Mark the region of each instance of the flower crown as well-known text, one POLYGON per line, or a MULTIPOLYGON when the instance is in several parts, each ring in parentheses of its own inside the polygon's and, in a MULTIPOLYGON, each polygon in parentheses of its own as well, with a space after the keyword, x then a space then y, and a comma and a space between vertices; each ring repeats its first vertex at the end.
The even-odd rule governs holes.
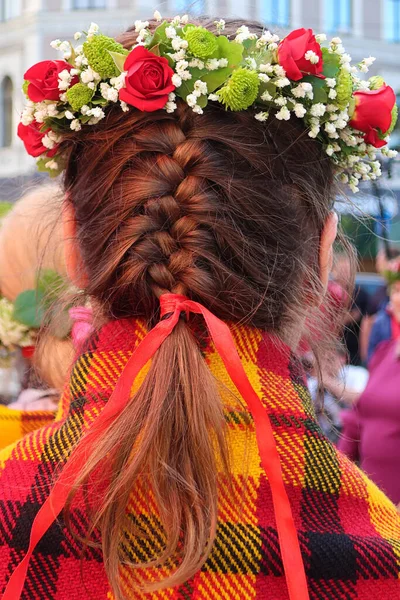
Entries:
POLYGON ((122 111, 129 111, 131 107, 147 112, 163 109, 172 114, 177 109, 176 98, 181 98, 198 114, 202 114, 209 102, 220 103, 226 110, 241 111, 253 107, 256 120, 299 118, 303 120, 310 137, 318 139, 335 165, 335 171, 341 182, 348 183, 353 192, 357 192, 360 180, 372 180, 381 175, 381 164, 376 159, 376 149, 381 149, 383 155, 393 157, 398 153, 385 147, 398 118, 395 92, 378 76, 363 81, 357 74, 366 72, 375 59, 370 57, 353 66, 338 36, 324 45, 326 35, 315 35, 311 29, 297 29, 282 39, 266 30, 259 37, 244 25, 239 28, 233 40, 223 34, 225 21, 215 21, 217 34, 188 22, 187 15, 164 22, 157 10, 154 17, 160 23, 153 33, 149 30, 149 22, 136 21, 137 42, 130 52, 113 39, 100 33, 97 25, 92 23, 87 33, 75 33, 75 40, 85 37, 84 43, 74 48, 69 42, 53 41, 52 47, 63 52, 64 60, 44 61, 36 64, 25 73, 24 91, 28 100, 17 131, 29 154, 37 158, 38 168, 56 175, 64 169, 61 141, 66 130, 79 131, 83 126, 96 124, 105 117, 105 108, 118 102, 122 111))

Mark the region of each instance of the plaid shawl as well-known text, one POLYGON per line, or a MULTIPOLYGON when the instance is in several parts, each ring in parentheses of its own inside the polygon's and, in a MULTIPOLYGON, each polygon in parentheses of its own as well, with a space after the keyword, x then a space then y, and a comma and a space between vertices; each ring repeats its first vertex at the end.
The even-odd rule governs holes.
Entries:
MULTIPOLYGON (((400 521, 395 508, 368 478, 335 449, 323 435, 317 423, 301 370, 288 349, 275 343, 264 334, 254 329, 235 326, 232 330, 239 354, 251 383, 263 402, 272 422, 280 455, 285 483, 292 507, 306 570, 311 600, 400 600, 400 521)), ((33 518, 49 492, 56 470, 67 458, 73 444, 78 440, 83 423, 92 421, 103 407, 132 351, 147 333, 141 321, 117 321, 107 325, 91 339, 84 353, 77 359, 54 422, 25 436, 22 440, 0 452, 0 590, 4 589, 6 582, 26 551, 33 518)), ((237 409, 227 408, 226 413, 232 467, 230 481, 219 474, 219 519, 215 544, 206 563, 193 579, 178 588, 149 594, 129 593, 131 574, 126 568, 120 572, 127 598, 161 600, 248 600, 252 599, 287 600, 288 596, 282 565, 269 484, 261 467, 252 419, 238 403, 237 409)), ((106 578, 100 549, 90 547, 82 568, 80 545, 61 520, 52 525, 35 550, 25 584, 22 600, 113 600, 106 578)), ((151 493, 139 487, 132 492, 128 512, 148 534, 147 544, 132 537, 125 542, 130 558, 139 561, 148 559, 148 545, 162 549, 162 531, 151 493)), ((221 383, 235 393, 221 360, 209 344, 204 350, 209 367, 221 383)), ((84 505, 77 503, 71 512, 71 527, 83 535, 89 525, 84 505)))

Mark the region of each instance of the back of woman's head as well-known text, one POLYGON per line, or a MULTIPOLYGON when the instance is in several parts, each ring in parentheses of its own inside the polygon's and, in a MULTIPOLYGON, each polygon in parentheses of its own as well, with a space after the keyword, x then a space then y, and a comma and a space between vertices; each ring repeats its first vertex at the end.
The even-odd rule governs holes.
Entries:
MULTIPOLYGON (((106 318, 143 317, 151 327, 158 318, 160 296, 166 292, 183 294, 209 308, 217 317, 238 323, 247 323, 283 337, 305 316, 320 296, 318 253, 321 231, 332 207, 332 166, 319 144, 310 138, 300 120, 256 122, 252 110, 234 113, 212 104, 199 116, 181 101, 175 114, 160 111, 148 113, 111 107, 99 125, 70 135, 65 187, 75 215, 77 240, 86 273, 87 293, 100 305, 106 318)), ((185 581, 201 567, 213 542, 217 518, 217 466, 221 457, 225 469, 230 469, 225 437, 223 407, 220 395, 189 326, 182 321, 158 351, 143 385, 100 442, 77 483, 84 484, 99 465, 108 473, 107 490, 93 517, 93 525, 101 528, 106 567, 116 598, 123 598, 118 579, 119 561, 131 564, 139 588, 166 587, 185 581), (132 527, 124 513, 130 493, 143 477, 154 494, 165 536, 161 551, 149 550, 140 566, 121 550, 121 530, 132 527), (168 575, 149 587, 141 571, 159 565, 169 565, 168 575)), ((127 32, 121 39, 126 49, 133 45, 136 34, 127 32)), ((227 24, 227 33, 237 30, 237 23, 227 24)), ((146 533, 137 528, 134 535, 146 537, 146 533)))

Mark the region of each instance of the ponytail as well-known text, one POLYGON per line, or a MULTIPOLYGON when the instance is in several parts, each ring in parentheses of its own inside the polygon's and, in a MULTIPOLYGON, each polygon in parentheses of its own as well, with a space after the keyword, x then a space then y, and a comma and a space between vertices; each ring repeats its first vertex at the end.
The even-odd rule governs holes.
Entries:
MULTIPOLYGON (((200 569, 207 558, 215 537, 217 517, 217 465, 229 471, 223 407, 216 383, 187 324, 181 319, 156 353, 142 384, 120 415, 110 423, 108 429, 89 457, 85 457, 85 467, 80 473, 66 507, 67 522, 77 490, 90 490, 90 497, 96 497, 96 506, 92 509, 91 528, 84 544, 91 545, 90 538, 94 530, 100 529, 105 568, 116 600, 124 599, 120 568, 129 569, 135 590, 148 592, 181 584, 189 579, 200 569), (147 512, 141 502, 151 505, 153 500, 156 505, 161 523, 141 525, 140 512, 147 512), (133 507, 134 519, 126 513, 132 491, 139 505, 133 507), (138 552, 132 551, 125 541, 133 539, 138 552), (155 568, 159 569, 160 577, 155 579, 155 568)), ((74 454, 79 457, 79 444, 74 454)))

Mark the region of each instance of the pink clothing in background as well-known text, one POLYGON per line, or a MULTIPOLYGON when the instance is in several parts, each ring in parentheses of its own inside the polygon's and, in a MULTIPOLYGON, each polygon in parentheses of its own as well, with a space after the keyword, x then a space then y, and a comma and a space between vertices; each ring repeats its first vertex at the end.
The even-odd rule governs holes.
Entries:
POLYGON ((397 341, 389 340, 380 344, 371 361, 369 383, 354 409, 342 413, 343 427, 342 436, 338 443, 338 448, 353 460, 359 460, 361 467, 371 478, 389 497, 396 504, 400 504, 400 363, 397 350, 397 341))
POLYGON ((69 314, 73 322, 71 334, 76 351, 80 351, 81 347, 91 334, 93 330, 93 312, 91 308, 82 306, 69 309, 69 314))

